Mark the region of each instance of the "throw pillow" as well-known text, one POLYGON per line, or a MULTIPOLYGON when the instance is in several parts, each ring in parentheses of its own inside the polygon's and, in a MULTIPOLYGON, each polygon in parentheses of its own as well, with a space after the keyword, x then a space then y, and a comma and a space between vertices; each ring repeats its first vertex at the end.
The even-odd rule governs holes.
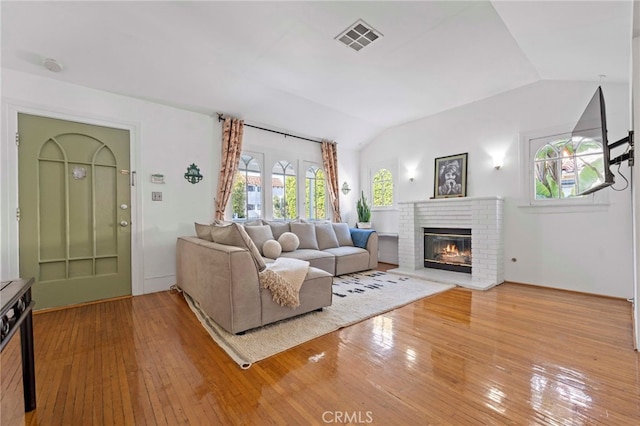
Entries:
POLYGON ((201 224, 196 222, 195 225, 195 229, 197 237, 208 241, 213 241, 211 235, 211 231, 212 225, 205 224, 201 224))
POLYGON ((265 242, 262 247, 262 251, 265 257, 269 258, 274 259, 278 258, 282 253, 283 249, 281 245, 278 241, 272 239, 265 242))
POLYGON ((354 246, 351 235, 348 223, 333 223, 332 225, 336 235, 338 242, 340 246, 354 246))
POLYGON ((288 252, 295 251, 299 246, 300 242, 296 234, 289 232, 285 232, 277 239, 280 244, 283 252, 288 252))
POLYGON ((273 222, 268 222, 268 224, 271 228, 274 239, 278 240, 280 236, 285 232, 289 232, 290 228, 289 223, 285 222, 279 222, 275 221, 273 222))
POLYGON ((252 256, 258 271, 262 271, 267 267, 259 251, 243 227, 235 223, 228 225, 216 225, 212 226, 211 235, 213 241, 220 244, 229 245, 243 248, 247 248, 252 256))
POLYGON ((245 230, 249 236, 258 248, 262 255, 265 255, 262 249, 266 241, 275 239, 272 233, 271 227, 267 225, 253 225, 251 226, 245 226, 245 230))
POLYGON ((316 229, 314 224, 308 223, 291 223, 290 225, 292 233, 296 234, 300 242, 298 249, 312 249, 319 250, 316 234, 316 229))
POLYGON ((331 223, 318 223, 315 230, 316 232, 318 248, 322 250, 330 248, 335 248, 339 247, 339 243, 333 227, 331 223))

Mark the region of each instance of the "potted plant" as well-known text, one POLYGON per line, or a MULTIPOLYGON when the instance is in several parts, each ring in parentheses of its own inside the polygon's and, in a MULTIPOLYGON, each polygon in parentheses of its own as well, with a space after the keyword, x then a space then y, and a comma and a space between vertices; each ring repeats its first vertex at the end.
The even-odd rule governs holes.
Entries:
POLYGON ((358 217, 357 228, 371 228, 371 221, 370 223, 371 215, 371 211, 363 191, 362 191, 360 199, 357 202, 357 213, 358 217))

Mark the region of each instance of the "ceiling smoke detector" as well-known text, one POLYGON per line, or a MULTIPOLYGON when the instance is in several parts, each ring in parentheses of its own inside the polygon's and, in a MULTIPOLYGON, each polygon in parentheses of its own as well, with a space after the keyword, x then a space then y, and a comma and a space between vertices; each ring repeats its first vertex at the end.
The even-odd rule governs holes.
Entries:
POLYGON ((57 61, 55 59, 47 58, 43 60, 43 64, 45 68, 52 72, 53 72, 57 73, 62 71, 63 69, 62 65, 57 61))
POLYGON ((383 34, 374 29, 367 23, 360 19, 337 36, 334 38, 347 46, 357 51, 359 51, 383 36, 383 34))

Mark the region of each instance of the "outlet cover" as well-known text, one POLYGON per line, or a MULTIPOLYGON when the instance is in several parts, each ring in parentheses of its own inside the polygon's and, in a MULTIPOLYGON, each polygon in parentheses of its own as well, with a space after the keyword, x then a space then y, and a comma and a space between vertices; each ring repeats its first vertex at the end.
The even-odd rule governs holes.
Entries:
POLYGON ((152 201, 162 201, 162 192, 152 192, 152 201))

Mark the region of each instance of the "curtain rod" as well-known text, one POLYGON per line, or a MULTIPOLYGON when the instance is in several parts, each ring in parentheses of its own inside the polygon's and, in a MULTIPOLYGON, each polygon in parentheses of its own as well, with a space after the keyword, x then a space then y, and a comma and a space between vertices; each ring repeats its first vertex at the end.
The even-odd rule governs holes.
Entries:
MULTIPOLYGON (((270 129, 257 126, 245 123, 244 126, 245 126, 265 131, 283 135, 286 137, 292 137, 316 143, 322 143, 322 141, 311 139, 304 137, 291 134, 270 129)), ((224 118, 225 118, 223 114, 218 113, 218 120, 219 122, 224 120, 224 118)))

